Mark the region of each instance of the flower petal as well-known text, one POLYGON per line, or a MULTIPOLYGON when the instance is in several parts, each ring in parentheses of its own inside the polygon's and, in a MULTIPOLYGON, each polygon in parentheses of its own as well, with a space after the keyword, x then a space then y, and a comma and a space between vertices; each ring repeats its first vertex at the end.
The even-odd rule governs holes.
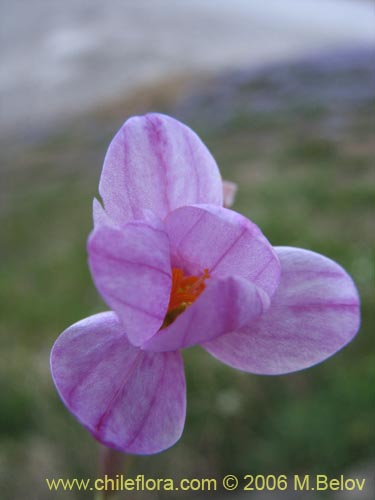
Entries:
POLYGON ((142 349, 154 351, 171 351, 188 347, 217 337, 258 319, 269 304, 269 297, 261 289, 241 277, 227 277, 225 278, 210 278, 204 291, 198 299, 179 316, 175 320, 171 325, 161 330, 142 346, 142 349))
POLYGON ((140 345, 156 332, 162 324, 168 307, 171 285, 171 273, 168 237, 161 225, 152 224, 148 221, 134 221, 121 228, 110 226, 101 225, 91 233, 88 244, 89 263, 93 278, 97 288, 105 301, 119 316, 130 340, 133 345, 140 345))
POLYGON ((93 200, 93 220, 94 228, 98 228, 101 226, 112 226, 117 227, 116 225, 110 218, 103 208, 100 202, 95 198, 93 200))
POLYGON ((271 245, 256 225, 246 218, 231 210, 211 205, 196 205, 182 207, 170 213, 165 220, 165 226, 170 239, 172 266, 184 268, 189 274, 196 275, 202 273, 207 267, 212 277, 236 276, 243 277, 264 290, 271 297, 278 285, 280 274, 280 267, 278 259, 271 245))
POLYGON ((112 141, 107 152, 100 181, 99 190, 104 202, 105 210, 112 219, 120 224, 132 219, 142 218, 143 209, 150 209, 162 219, 172 210, 183 205, 197 203, 209 203, 221 205, 223 198, 221 177, 215 161, 206 147, 195 133, 189 128, 171 117, 159 114, 148 114, 144 116, 130 118, 122 127, 112 141))
POLYGON ((298 248, 276 247, 282 269, 281 283, 272 300, 270 308, 258 322, 237 332, 231 333, 204 345, 209 352, 221 361, 235 368, 258 374, 283 374, 307 368, 326 359, 351 341, 357 332, 360 320, 358 294, 353 282, 346 272, 335 262, 319 254, 298 248))
POLYGON ((101 442, 106 445, 127 453, 144 454, 156 453, 170 447, 180 438, 184 426, 186 407, 186 386, 182 358, 178 352, 168 353, 146 353, 134 347, 129 343, 121 325, 115 314, 110 312, 93 315, 73 325, 60 335, 52 349, 51 358, 51 369, 54 382, 62 400, 67 407, 84 426, 101 442))

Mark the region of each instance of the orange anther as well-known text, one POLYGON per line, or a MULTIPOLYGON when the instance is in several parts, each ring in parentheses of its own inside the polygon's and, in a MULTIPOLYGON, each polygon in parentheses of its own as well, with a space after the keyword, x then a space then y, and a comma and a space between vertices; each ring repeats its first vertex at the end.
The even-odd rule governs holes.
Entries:
POLYGON ((178 268, 172 268, 172 283, 170 299, 166 316, 162 326, 164 328, 173 322, 176 317, 180 314, 198 298, 205 288, 205 280, 211 277, 208 270, 206 268, 201 276, 185 276, 184 271, 178 268))

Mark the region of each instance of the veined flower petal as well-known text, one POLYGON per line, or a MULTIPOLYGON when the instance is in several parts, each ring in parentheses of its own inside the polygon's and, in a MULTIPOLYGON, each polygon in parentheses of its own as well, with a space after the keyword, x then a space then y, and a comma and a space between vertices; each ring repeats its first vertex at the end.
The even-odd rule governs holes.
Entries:
POLYGON ((206 268, 212 277, 219 277, 234 276, 244 278, 263 289, 271 298, 278 285, 280 276, 280 266, 278 258, 271 245, 256 225, 241 215, 231 210, 216 206, 205 204, 178 208, 167 216, 165 220, 165 225, 170 241, 172 266, 184 269, 188 274, 198 275, 206 268))
POLYGON ((73 325, 60 335, 53 347, 51 355, 51 369, 54 382, 63 401, 69 410, 101 443, 127 453, 142 454, 150 454, 159 452, 173 445, 181 436, 184 425, 186 409, 186 391, 184 371, 182 359, 178 352, 162 353, 146 353, 132 346, 128 341, 122 326, 114 313, 108 312, 92 316, 73 325))
POLYGON ((206 350, 221 361, 235 368, 254 373, 273 375, 287 373, 307 368, 324 360, 335 353, 353 339, 359 328, 359 298, 354 283, 345 271, 335 262, 319 254, 306 250, 287 247, 276 247, 275 249, 280 259, 282 272, 280 285, 273 298, 269 309, 258 322, 239 331, 230 333, 204 345, 206 350))
POLYGON ((126 121, 112 141, 107 152, 100 181, 99 190, 103 200, 105 209, 109 216, 120 225, 132 219, 141 219, 144 209, 149 209, 162 219, 171 211, 180 206, 197 203, 209 203, 223 205, 222 183, 219 171, 215 161, 206 147, 195 133, 189 128, 173 118, 160 114, 148 114, 140 117, 133 117, 126 121))
POLYGON ((168 306, 171 286, 171 272, 168 237, 162 226, 150 221, 133 221, 120 228, 102 225, 93 231, 88 242, 89 263, 93 278, 97 288, 106 302, 119 316, 130 341, 134 345, 140 345, 161 328, 168 306))
POLYGON ((250 282, 240 277, 227 277, 225 278, 211 278, 207 280, 206 288, 196 301, 177 317, 171 325, 161 330, 142 346, 142 349, 153 351, 172 351, 188 347, 217 337, 258 319, 270 303, 267 294, 250 282))

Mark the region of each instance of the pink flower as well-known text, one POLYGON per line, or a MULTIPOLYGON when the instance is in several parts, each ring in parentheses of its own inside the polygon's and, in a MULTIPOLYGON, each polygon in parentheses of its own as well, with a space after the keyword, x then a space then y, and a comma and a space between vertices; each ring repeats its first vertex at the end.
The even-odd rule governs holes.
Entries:
POLYGON ((199 344, 219 360, 235 368, 257 374, 281 374, 303 369, 322 361, 340 349, 354 337, 359 327, 359 298, 352 280, 340 266, 328 258, 311 251, 288 247, 273 247, 255 224, 234 211, 224 208, 222 182, 215 161, 195 133, 181 123, 167 116, 151 114, 129 119, 113 139, 106 156, 99 187, 104 207, 94 200, 94 229, 88 240, 89 264, 95 284, 104 300, 113 311, 94 315, 71 326, 57 339, 51 354, 51 370, 56 387, 64 403, 82 424, 103 444, 128 453, 151 454, 168 448, 180 438, 184 427, 186 404, 186 390, 183 364, 180 349, 199 344))

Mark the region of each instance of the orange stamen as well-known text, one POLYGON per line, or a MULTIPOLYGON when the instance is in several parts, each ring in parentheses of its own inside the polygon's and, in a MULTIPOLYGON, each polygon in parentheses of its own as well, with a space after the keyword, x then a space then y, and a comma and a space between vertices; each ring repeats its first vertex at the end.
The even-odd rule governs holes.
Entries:
POLYGON ((210 278, 208 269, 204 269, 202 276, 185 276, 184 271, 178 268, 172 268, 172 283, 170 299, 166 316, 163 323, 162 328, 170 325, 176 318, 180 314, 196 300, 205 288, 205 280, 210 278))

